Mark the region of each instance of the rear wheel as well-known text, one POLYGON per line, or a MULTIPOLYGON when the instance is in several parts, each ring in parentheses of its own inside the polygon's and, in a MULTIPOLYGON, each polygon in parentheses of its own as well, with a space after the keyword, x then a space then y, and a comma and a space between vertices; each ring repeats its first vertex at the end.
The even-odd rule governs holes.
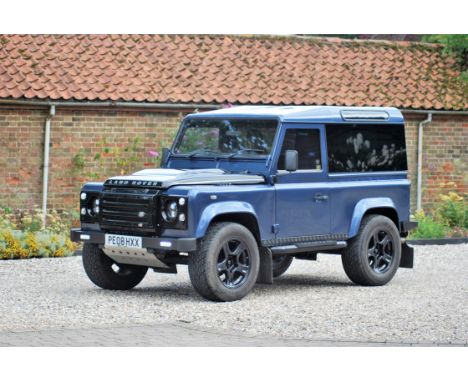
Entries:
POLYGON ((141 266, 116 263, 111 258, 104 254, 102 250, 95 244, 85 243, 83 247, 83 252, 82 259, 85 271, 90 280, 96 285, 103 289, 118 290, 127 290, 131 289, 140 283, 146 274, 148 268, 141 266))
POLYGON ((294 257, 290 256, 273 256, 273 277, 278 277, 285 273, 288 269, 292 263, 294 257))
POLYGON ((399 232, 393 221, 384 216, 378 215, 369 215, 364 218, 357 236, 350 241, 348 246, 343 252, 342 257, 342 261, 345 272, 352 281, 357 284, 367 286, 379 286, 388 283, 394 276, 399 266, 401 255, 401 245, 399 232))
POLYGON ((208 230, 205 236, 200 243, 198 250, 190 254, 188 265, 190 279, 196 291, 205 298, 215 301, 230 301, 239 300, 249 293, 255 284, 258 275, 260 262, 259 251, 256 240, 250 231, 245 227, 235 223, 224 222, 213 224, 208 230))

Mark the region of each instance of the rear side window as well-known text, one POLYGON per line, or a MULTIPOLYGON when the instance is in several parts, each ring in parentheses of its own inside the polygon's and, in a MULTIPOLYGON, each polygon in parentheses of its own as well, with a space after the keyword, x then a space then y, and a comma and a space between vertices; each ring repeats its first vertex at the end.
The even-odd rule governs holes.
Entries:
POLYGON ((320 131, 317 129, 303 129, 287 129, 280 154, 279 158, 278 167, 279 170, 285 170, 285 154, 286 150, 298 150, 298 170, 322 170, 320 144, 320 131))
POLYGON ((365 172, 388 171, 407 171, 407 164, 405 138, 404 129, 404 125, 327 125, 326 130, 329 168, 329 172, 365 172))

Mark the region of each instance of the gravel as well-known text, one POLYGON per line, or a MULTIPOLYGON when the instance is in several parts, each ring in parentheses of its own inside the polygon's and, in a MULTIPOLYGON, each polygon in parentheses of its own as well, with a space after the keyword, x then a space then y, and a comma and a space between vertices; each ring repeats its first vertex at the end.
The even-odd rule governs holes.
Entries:
POLYGON ((339 256, 319 255, 318 261, 294 261, 289 271, 272 285, 259 285, 243 300, 231 303, 214 303, 203 300, 192 289, 185 266, 180 266, 178 276, 149 272, 144 281, 134 290, 126 292, 105 291, 94 286, 87 278, 82 268, 80 257, 57 259, 37 259, 0 262, 0 331, 23 331, 53 328, 115 327, 180 322, 200 327, 232 330, 252 335, 269 335, 320 340, 362 341, 467 343, 468 335, 468 244, 415 247, 415 270, 400 269, 391 283, 383 287, 361 287, 353 285, 344 274, 339 256))

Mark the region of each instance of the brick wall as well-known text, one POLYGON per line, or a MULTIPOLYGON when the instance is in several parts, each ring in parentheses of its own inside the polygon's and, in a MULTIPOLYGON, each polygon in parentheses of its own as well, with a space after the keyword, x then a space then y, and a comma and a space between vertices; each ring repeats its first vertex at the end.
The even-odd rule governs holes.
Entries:
POLYGON ((0 206, 23 207, 40 203, 42 182, 43 134, 46 112, 26 110, 21 111, 0 109, 0 180, 0 206))
MULTIPOLYGON (((160 152, 162 147, 168 146, 172 141, 183 115, 181 113, 110 111, 69 111, 58 108, 51 124, 50 168, 48 207, 57 209, 72 208, 76 206, 79 189, 85 181, 106 179, 109 175, 117 175, 124 166, 132 171, 147 167, 155 167, 147 153, 149 149, 160 152), (117 163, 116 157, 128 157, 136 156, 136 162, 131 161, 129 166, 117 163), (136 136, 140 139, 135 153, 131 150, 124 152, 136 136), (101 154, 101 159, 95 159, 96 154, 101 154), (76 164, 83 161, 84 168, 76 164)), ((42 110, 0 109, 0 177, 6 180, 0 184, 0 206, 21 207, 40 206, 42 198, 43 139, 45 119, 48 112, 42 110)))
MULTIPOLYGON (((454 181, 456 190, 461 193, 468 193, 468 116, 434 115, 431 123, 424 126, 423 142, 422 187, 422 205, 424 210, 429 210, 438 200, 438 194, 445 188, 440 184, 454 181)), ((428 115, 405 114, 406 124, 406 137, 408 148, 408 155, 409 177, 412 183, 411 202, 413 212, 416 205, 417 165, 417 151, 418 123, 425 119, 428 115)))
MULTIPOLYGON (((148 150, 160 151, 162 147, 169 145, 177 129, 183 114, 174 112, 104 111, 76 111, 57 108, 52 124, 50 159, 49 208, 63 209, 76 207, 78 192, 83 182, 92 179, 101 180, 110 175, 118 174, 123 164, 117 164, 115 151, 119 150, 128 158, 132 153, 125 153, 124 150, 136 136, 142 140, 137 146, 136 161, 133 165, 133 170, 154 166, 147 154, 148 150), (97 153, 101 154, 101 159, 94 159, 97 153), (82 160, 84 164, 83 169, 79 164, 82 160)), ((47 112, 43 110, 10 109, 0 108, 0 177, 4 181, 0 183, 0 206, 21 207, 30 207, 41 204, 42 180, 43 138, 44 124, 47 112)), ((425 126, 423 172, 423 208, 428 209, 436 201, 440 183, 450 181, 456 182, 459 192, 468 192, 468 117, 442 116, 435 115, 431 124, 425 126)), ((409 176, 412 181, 412 191, 411 200, 414 211, 416 196, 417 135, 417 124, 427 116, 408 113, 406 135, 408 150, 409 176)))

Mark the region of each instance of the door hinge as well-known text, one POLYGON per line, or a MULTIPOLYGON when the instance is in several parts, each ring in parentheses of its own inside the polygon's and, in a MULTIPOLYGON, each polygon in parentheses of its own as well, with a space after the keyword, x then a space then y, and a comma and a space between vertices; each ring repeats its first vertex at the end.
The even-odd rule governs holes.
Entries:
POLYGON ((272 232, 275 234, 279 233, 279 224, 273 224, 272 227, 272 232))

